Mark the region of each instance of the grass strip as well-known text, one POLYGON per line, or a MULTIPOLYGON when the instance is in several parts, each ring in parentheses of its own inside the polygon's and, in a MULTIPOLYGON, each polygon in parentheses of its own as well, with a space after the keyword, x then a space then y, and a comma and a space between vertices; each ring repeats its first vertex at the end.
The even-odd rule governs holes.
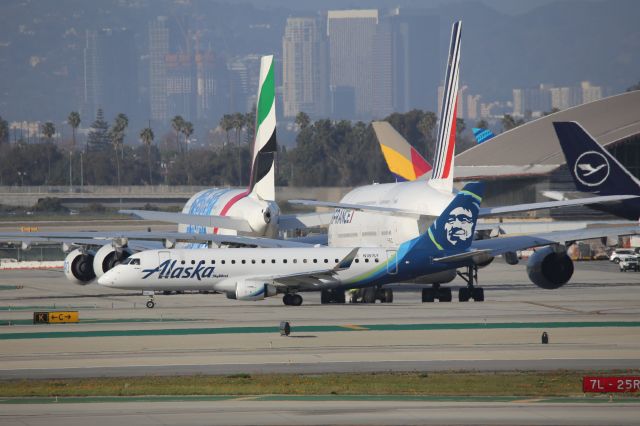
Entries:
POLYGON ((0 380, 0 397, 62 397, 167 396, 191 395, 222 396, 288 395, 302 398, 314 396, 398 396, 433 396, 514 397, 570 397, 582 394, 582 377, 586 375, 624 374, 629 375, 638 373, 630 371, 619 372, 567 371, 562 370, 550 372, 519 371, 507 372, 434 372, 327 374, 304 375, 296 374, 237 374, 226 376, 155 376, 115 378, 50 379, 36 380, 0 380))

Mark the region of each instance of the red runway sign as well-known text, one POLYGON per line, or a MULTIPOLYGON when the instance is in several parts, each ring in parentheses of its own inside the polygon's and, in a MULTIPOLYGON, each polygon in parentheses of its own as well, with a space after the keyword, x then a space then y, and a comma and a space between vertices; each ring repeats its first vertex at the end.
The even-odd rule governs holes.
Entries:
POLYGON ((640 376, 627 376, 605 377, 599 377, 585 376, 583 379, 583 392, 588 393, 615 393, 636 392, 640 391, 640 376))

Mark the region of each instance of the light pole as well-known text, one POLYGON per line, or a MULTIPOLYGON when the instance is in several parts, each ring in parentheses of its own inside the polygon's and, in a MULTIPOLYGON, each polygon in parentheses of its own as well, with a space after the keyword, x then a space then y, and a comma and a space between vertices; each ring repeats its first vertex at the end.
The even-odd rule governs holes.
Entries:
POLYGON ((17 173, 21 180, 21 187, 25 186, 24 185, 24 176, 28 175, 27 174, 26 172, 18 171, 17 173))
POLYGON ((70 149, 69 154, 69 191, 71 194, 72 190, 72 152, 70 149))
POLYGON ((83 153, 81 150, 80 155, 80 174, 81 192, 83 192, 83 176, 84 178, 83 171, 83 153))

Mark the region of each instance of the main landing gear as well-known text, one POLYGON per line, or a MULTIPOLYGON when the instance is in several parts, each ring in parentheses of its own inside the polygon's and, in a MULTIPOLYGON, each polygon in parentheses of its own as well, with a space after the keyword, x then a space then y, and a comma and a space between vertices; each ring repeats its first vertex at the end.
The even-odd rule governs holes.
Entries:
POLYGON ((300 306, 303 302, 303 298, 299 294, 291 293, 286 293, 283 297, 283 301, 284 305, 291 306, 300 306))
POLYGON ((467 267, 467 272, 457 272, 457 274, 467 282, 467 286, 459 289, 458 296, 459 302, 466 302, 472 299, 477 302, 481 302, 484 301, 484 292, 483 288, 474 286, 478 283, 477 271, 478 267, 475 265, 467 267))
POLYGON ((330 289, 326 290, 321 290, 321 304, 328 304, 333 303, 344 304, 346 300, 345 295, 345 291, 342 289, 330 289))
POLYGON ((365 288, 361 288, 353 291, 350 296, 350 303, 358 303, 358 302, 370 304, 375 304, 378 300, 382 303, 393 303, 393 290, 389 288, 373 287, 367 287, 365 288))
POLYGON ((422 289, 422 303, 431 303, 438 299, 441 302, 452 302, 452 293, 451 288, 446 287, 442 288, 439 283, 434 283, 431 288, 426 288, 422 289))

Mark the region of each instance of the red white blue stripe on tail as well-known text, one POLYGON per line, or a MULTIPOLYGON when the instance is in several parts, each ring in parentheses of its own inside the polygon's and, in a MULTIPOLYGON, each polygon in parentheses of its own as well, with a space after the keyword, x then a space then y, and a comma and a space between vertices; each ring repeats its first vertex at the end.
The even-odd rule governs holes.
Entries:
POLYGON ((441 115, 439 124, 437 144, 434 159, 433 169, 430 184, 434 187, 441 190, 451 192, 453 187, 453 171, 455 147, 457 108, 457 102, 459 78, 460 47, 461 41, 461 21, 458 21, 453 24, 448 59, 444 95, 442 101, 441 115))

